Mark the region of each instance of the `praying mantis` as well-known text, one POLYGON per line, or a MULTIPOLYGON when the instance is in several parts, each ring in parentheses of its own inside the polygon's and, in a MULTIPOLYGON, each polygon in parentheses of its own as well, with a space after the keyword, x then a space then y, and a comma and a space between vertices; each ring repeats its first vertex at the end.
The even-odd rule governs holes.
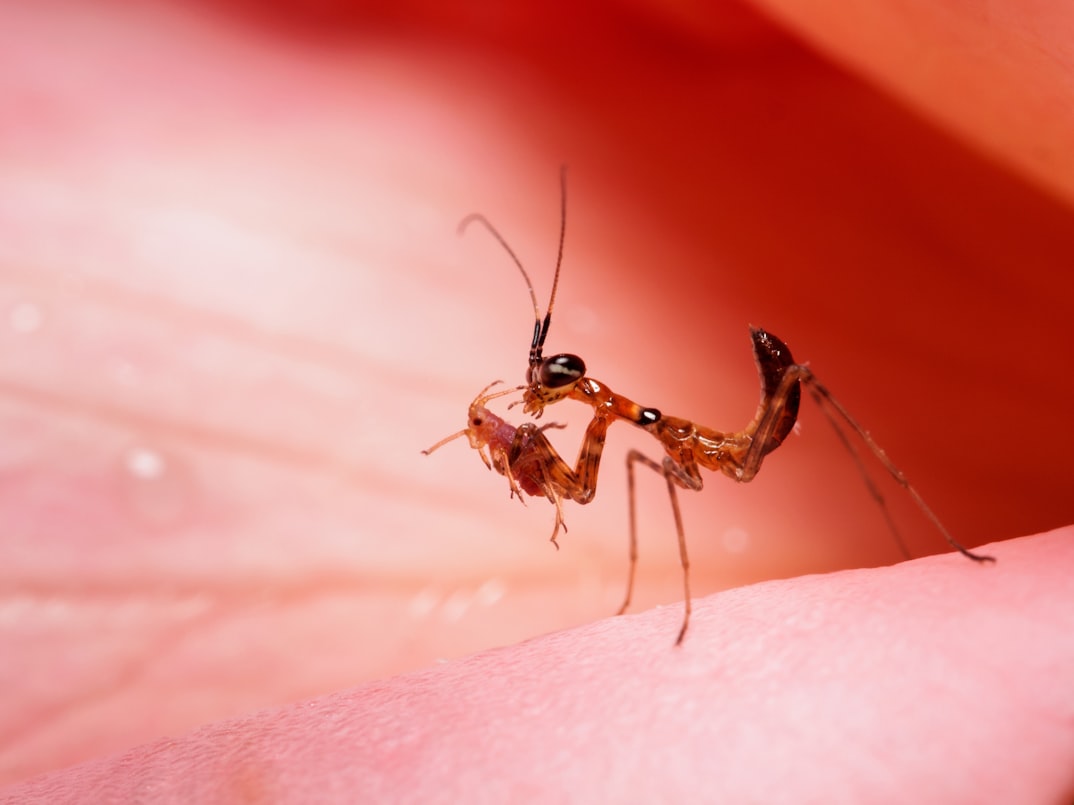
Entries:
POLYGON ((557 261, 548 305, 542 317, 531 279, 509 244, 482 214, 468 215, 459 225, 460 235, 474 222, 483 225, 507 252, 525 281, 536 316, 524 385, 491 393, 488 385, 469 406, 467 427, 423 451, 427 454, 464 435, 488 467, 507 477, 513 495, 543 496, 552 502, 556 511, 552 543, 564 525, 562 503, 565 499, 586 505, 595 497, 601 455, 610 424, 624 421, 652 435, 665 451, 660 462, 633 448, 626 456, 629 508, 629 566, 626 595, 618 613, 626 612, 632 598, 638 556, 635 493, 635 468, 639 463, 664 477, 673 512, 683 576, 684 616, 675 643, 680 646, 686 634, 692 610, 688 553, 677 489, 700 491, 703 487, 702 469, 721 473, 740 483, 750 482, 758 473, 765 458, 782 444, 797 422, 803 387, 809 393, 857 464, 871 496, 878 503, 904 557, 910 557, 884 501, 841 423, 855 434, 955 550, 977 563, 995 562, 993 557, 972 552, 957 541, 875 440, 804 364, 797 363, 784 341, 760 328, 749 328, 761 385, 761 399, 753 419, 741 430, 724 432, 638 404, 588 375, 584 361, 574 353, 543 354, 560 278, 566 227, 566 170, 561 171, 561 224, 557 261), (564 427, 557 423, 540 426, 528 421, 517 428, 486 409, 487 401, 520 391, 524 412, 539 420, 547 407, 570 399, 590 407, 593 412, 573 468, 560 456, 544 434, 546 429, 564 427))

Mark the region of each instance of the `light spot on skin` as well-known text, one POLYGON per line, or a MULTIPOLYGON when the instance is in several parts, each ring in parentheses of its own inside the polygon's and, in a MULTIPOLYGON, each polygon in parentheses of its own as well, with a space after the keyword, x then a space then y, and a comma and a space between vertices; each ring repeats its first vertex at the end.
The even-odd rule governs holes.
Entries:
POLYGON ((20 624, 32 612, 35 605, 35 599, 25 595, 14 595, 0 600, 0 624, 7 626, 20 624))
POLYGON ((147 448, 138 447, 130 449, 126 457, 126 468, 134 477, 146 479, 158 478, 163 474, 165 467, 163 458, 159 453, 147 448))
POLYGON ((123 360, 116 360, 110 366, 110 373, 115 382, 119 385, 125 388, 131 388, 138 385, 140 373, 133 363, 123 360))
POLYGON ((466 614, 473 602, 473 596, 472 592, 465 590, 456 590, 444 601, 440 609, 440 617, 445 621, 451 623, 458 622, 466 614))
POLYGON ((429 616, 433 611, 441 600, 441 596, 438 592, 431 588, 425 588, 418 592, 410 602, 408 609, 412 617, 416 619, 423 619, 429 616))
POLYGON ((474 597, 476 603, 482 606, 491 606, 497 603, 503 598, 506 593, 506 586, 497 578, 492 578, 483 583, 475 592, 474 597))
POLYGON ((200 617, 212 609, 214 603, 210 597, 202 593, 185 595, 177 599, 171 607, 170 615, 178 621, 185 621, 200 617))
POLYGON ((9 325, 12 331, 21 335, 27 335, 35 333, 40 330, 44 322, 44 314, 39 306, 30 302, 20 302, 11 308, 9 315, 9 325))
POLYGON ((121 502, 142 525, 163 528, 179 525, 192 513, 194 486, 191 472, 182 460, 159 449, 143 444, 127 448, 121 456, 118 488, 121 502))
POLYGON ((570 310, 570 315, 569 322, 575 333, 581 335, 585 335, 593 333, 597 330, 600 318, 596 311, 592 307, 584 305, 579 305, 570 310))
POLYGON ((725 530, 722 536, 722 544, 727 553, 740 554, 744 552, 748 549, 750 541, 750 537, 747 531, 738 527, 730 527, 725 530))
POLYGON ((71 620, 72 607, 69 601, 55 596, 50 596, 38 601, 35 611, 35 617, 42 623, 63 623, 71 620))

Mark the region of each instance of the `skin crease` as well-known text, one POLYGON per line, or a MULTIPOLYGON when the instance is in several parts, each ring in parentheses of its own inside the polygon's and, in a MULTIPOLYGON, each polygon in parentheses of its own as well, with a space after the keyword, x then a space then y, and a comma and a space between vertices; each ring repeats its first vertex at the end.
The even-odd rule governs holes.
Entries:
MULTIPOLYGON (((1074 237, 1063 170, 1042 182, 1019 155, 1034 150, 1026 132, 1062 129, 1033 102, 1004 116, 928 115, 951 106, 945 82, 899 81, 897 70, 820 12, 804 30, 838 56, 842 69, 748 7, 728 6, 718 20, 633 10, 576 16, 568 28, 545 15, 422 19, 419 6, 360 18, 173 8, 121 15, 73 3, 59 16, 11 6, 4 7, 5 95, 17 99, 4 130, 0 268, 7 332, 0 382, 5 471, 0 772, 6 783, 207 723, 598 619, 618 606, 625 560, 622 454, 639 436, 615 426, 596 504, 569 508, 560 552, 545 545, 552 510, 536 499, 523 511, 461 441, 426 459, 418 451, 462 426, 468 400, 491 379, 521 380, 531 321, 523 288, 499 248, 476 231, 457 241, 455 223, 476 208, 497 222, 546 294, 558 227, 557 165, 570 164, 567 258, 549 349, 582 353, 594 376, 644 403, 730 429, 748 421, 757 395, 745 326, 761 324, 784 338, 880 440, 960 537, 973 546, 1070 523, 1070 426, 1052 410, 1074 390, 1064 365, 1074 237), (919 118, 855 75, 856 64, 913 100, 919 118)), ((843 784, 851 801, 903 798, 1070 800, 1074 719, 1056 681, 1071 678, 1069 530, 988 548, 1001 562, 981 569, 956 556, 746 589, 703 600, 682 652, 671 652, 679 605, 590 626, 290 708, 271 710, 11 790, 12 799, 128 799, 153 784, 153 800, 352 799, 361 789, 395 799, 472 792, 494 780, 514 795, 587 799, 649 760, 645 789, 619 787, 620 799, 713 790, 817 800, 843 784)), ((806 402, 801 437, 770 457, 760 478, 740 490, 711 475, 704 493, 683 498, 697 594, 764 579, 896 561, 882 522, 822 419, 806 402)), ((642 562, 634 611, 681 599, 679 571, 659 482, 642 491, 642 562)), ((1005 97, 1033 97, 1034 64, 973 59, 1005 97)), ((944 548, 895 490, 884 488, 917 555, 944 548)), ((570 460, 585 413, 554 409, 545 418, 573 425, 553 439, 570 460)))

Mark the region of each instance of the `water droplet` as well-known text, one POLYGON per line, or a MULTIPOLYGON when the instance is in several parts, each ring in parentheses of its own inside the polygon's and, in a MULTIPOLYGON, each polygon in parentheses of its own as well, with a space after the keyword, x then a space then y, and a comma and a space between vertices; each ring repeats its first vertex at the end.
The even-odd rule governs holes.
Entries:
POLYGON ((151 449, 142 447, 135 447, 128 451, 126 458, 126 465, 129 472, 137 478, 149 479, 161 477, 165 469, 164 459, 159 453, 151 449))
POLYGON ((124 503, 143 525, 163 528, 180 524, 190 513, 194 489, 193 478, 182 460, 159 449, 142 444, 130 447, 122 454, 119 486, 121 497, 124 503))
POLYGON ((750 542, 750 537, 748 533, 745 529, 738 527, 730 527, 725 530, 722 536, 722 543, 724 548, 727 552, 737 554, 742 553, 747 550, 750 542))
POLYGON ((29 302, 20 302, 12 307, 9 313, 9 325, 11 330, 19 334, 31 334, 37 332, 43 324, 44 316, 42 309, 36 304, 29 302))

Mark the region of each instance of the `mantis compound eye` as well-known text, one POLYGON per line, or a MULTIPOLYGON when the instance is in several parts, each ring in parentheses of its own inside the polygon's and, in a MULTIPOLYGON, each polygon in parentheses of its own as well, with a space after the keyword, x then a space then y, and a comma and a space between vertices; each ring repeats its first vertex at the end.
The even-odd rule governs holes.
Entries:
POLYGON ((550 388, 560 388, 576 382, 585 376, 586 370, 585 364, 580 357, 570 354, 558 354, 543 361, 539 368, 538 378, 541 385, 550 388))

